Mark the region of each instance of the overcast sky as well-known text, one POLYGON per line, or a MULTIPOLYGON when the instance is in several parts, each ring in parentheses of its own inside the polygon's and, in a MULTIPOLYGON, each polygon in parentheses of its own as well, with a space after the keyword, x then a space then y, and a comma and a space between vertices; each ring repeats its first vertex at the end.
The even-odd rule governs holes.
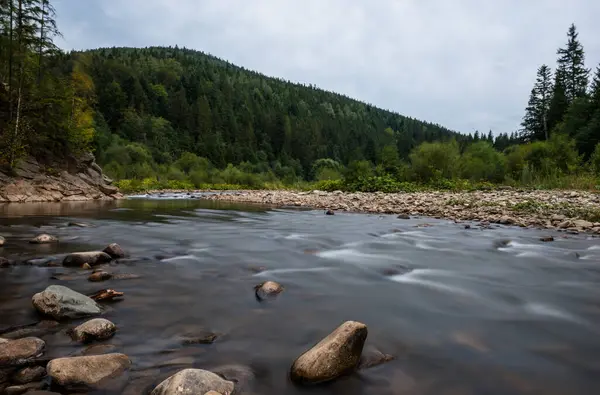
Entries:
POLYGON ((510 132, 517 129, 539 65, 545 62, 554 68, 557 48, 566 43, 566 31, 571 23, 576 23, 586 52, 588 68, 594 69, 600 61, 600 0, 245 0, 54 0, 63 37, 59 44, 63 49, 83 49, 112 46, 135 46, 178 45, 207 52, 236 64, 270 75, 297 82, 310 83, 416 118, 438 123, 461 132, 485 131, 510 132))

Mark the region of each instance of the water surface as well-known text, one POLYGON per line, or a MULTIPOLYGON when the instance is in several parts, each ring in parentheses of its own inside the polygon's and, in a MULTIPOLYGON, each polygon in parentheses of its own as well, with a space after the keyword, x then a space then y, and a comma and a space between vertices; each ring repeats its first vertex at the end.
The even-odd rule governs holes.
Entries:
MULTIPOLYGON (((323 215, 322 211, 268 208, 256 205, 234 205, 180 196, 166 196, 161 199, 132 199, 114 202, 0 205, 0 234, 8 240, 0 255, 20 260, 53 257, 58 261, 68 252, 100 249, 112 242, 118 242, 132 257, 106 268, 111 272, 141 275, 141 279, 88 283, 86 270, 57 267, 21 266, 0 271, 0 327, 30 323, 39 319, 31 305, 31 296, 52 284, 62 284, 86 294, 107 286, 126 293, 123 301, 110 305, 105 317, 118 325, 116 337, 102 343, 131 357, 133 366, 124 389, 96 393, 146 394, 161 380, 186 367, 210 369, 232 364, 249 367, 255 376, 244 391, 254 394, 501 394, 599 394, 600 386, 600 242, 584 235, 563 238, 564 234, 500 226, 483 230, 447 221, 418 218, 403 221, 388 215, 350 214, 323 215), (295 358, 347 319, 368 324, 367 346, 395 356, 396 360, 323 386, 300 389, 289 382, 288 369, 295 358), (286 291, 275 300, 263 304, 254 297, 253 286, 268 279, 283 283, 286 291), (213 344, 183 345, 181 337, 209 332, 220 334, 213 344), (32 246, 26 240, 40 233, 50 233, 61 238, 58 245, 32 246), (90 224, 89 228, 67 227, 72 221, 90 224), (540 236, 555 235, 554 243, 539 242, 540 236), (52 275, 72 275, 68 278, 50 279, 52 275)), ((59 331, 44 336, 50 357, 79 354, 84 347, 73 343, 64 331, 81 321, 62 324, 59 331)))

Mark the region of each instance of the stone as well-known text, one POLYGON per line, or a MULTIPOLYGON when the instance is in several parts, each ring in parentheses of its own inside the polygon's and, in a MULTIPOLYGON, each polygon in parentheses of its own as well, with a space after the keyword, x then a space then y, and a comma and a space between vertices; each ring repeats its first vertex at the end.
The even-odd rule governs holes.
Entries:
POLYGON ((101 313, 100 306, 92 299, 84 295, 74 291, 64 286, 58 285, 51 285, 42 292, 34 295, 32 301, 35 308, 41 313, 52 317, 57 320, 79 318, 93 315, 97 315, 101 313))
POLYGON ((231 395, 234 390, 234 383, 224 379, 216 374, 202 369, 184 369, 163 381, 151 392, 151 395, 192 395, 205 394, 208 392, 213 391, 223 395, 231 395))
POLYGON ((540 238, 540 241, 545 242, 552 242, 554 241, 554 237, 552 236, 544 236, 540 238))
POLYGON ((63 266, 70 267, 81 267, 85 264, 92 266, 94 266, 108 262, 112 261, 112 257, 106 253, 101 251, 91 251, 87 252, 82 252, 72 253, 66 256, 63 261, 63 266))
POLYGON ((566 220, 566 216, 565 215, 555 214, 553 216, 552 214, 551 220, 554 221, 562 222, 562 221, 566 220))
POLYGON ((12 381, 17 384, 25 384, 33 382, 39 381, 46 376, 46 369, 42 366, 33 366, 31 367, 26 367, 22 369, 15 373, 12 377, 12 381))
POLYGON ((100 272, 95 272, 91 274, 88 278, 89 281, 94 282, 98 282, 105 281, 112 278, 113 276, 112 274, 104 271, 98 271, 100 272))
POLYGON ((122 248, 117 243, 113 243, 109 245, 102 251, 112 257, 113 259, 124 258, 126 255, 122 248))
POLYGON ((363 323, 352 321, 347 321, 341 325, 325 338, 318 343, 295 360, 291 368, 290 376, 293 381, 300 384, 313 384, 330 381, 355 370, 359 363, 366 338, 368 333, 367 326, 363 323))
POLYGON ((4 246, 5 242, 5 238, 1 236, 0 237, 0 247, 4 246))
POLYGON ((252 383, 257 377, 250 367, 243 365, 232 364, 230 365, 224 365, 210 370, 211 371, 229 381, 233 382, 235 386, 235 393, 251 393, 250 388, 252 383))
POLYGON ((255 287, 255 294, 258 299, 261 300, 272 298, 283 292, 284 289, 282 285, 276 282, 272 281, 267 281, 256 286, 255 287))
POLYGON ((373 347, 369 347, 367 350, 363 350, 358 367, 359 370, 362 370, 374 367, 385 363, 394 360, 395 358, 389 354, 385 354, 373 347))
POLYGON ((407 214, 401 214, 397 217, 398 219, 409 220, 410 218, 411 217, 407 214))
POLYGON ((71 331, 71 335, 74 340, 84 343, 86 343, 97 340, 104 340, 112 337, 115 333, 117 328, 116 328, 115 324, 108 320, 101 318, 97 318, 88 321, 78 326, 71 331))
POLYGON ((92 227, 90 224, 77 222, 69 222, 67 226, 69 227, 73 227, 86 228, 92 227))
POLYGON ((212 390, 207 392, 203 395, 222 395, 221 393, 214 391, 213 392, 212 390))
POLYGON ((325 214, 330 216, 335 215, 334 211, 330 209, 328 209, 325 213, 325 214))
POLYGON ((47 386, 46 383, 38 381, 39 382, 33 382, 25 384, 13 386, 10 386, 5 389, 3 394, 10 395, 19 395, 27 393, 27 394, 31 394, 30 390, 42 390, 47 386))
POLYGON ((0 268, 4 268, 12 266, 14 263, 13 261, 6 259, 8 258, 0 257, 0 268))
POLYGON ((118 376, 124 372, 131 366, 131 362, 128 356, 118 353, 110 354, 60 358, 51 360, 47 366, 47 371, 54 383, 66 389, 73 390, 77 390, 98 387, 104 380, 118 376))
POLYGON ((511 225, 516 223, 515 219, 509 216, 502 216, 499 220, 498 222, 501 224, 506 225, 511 225))
POLYGON ((574 221, 573 222, 573 226, 579 229, 584 230, 589 229, 594 227, 593 223, 585 220, 576 220, 574 221))
POLYGON ((34 238, 29 241, 31 244, 46 244, 57 243, 58 241, 59 240, 55 237, 47 234, 40 234, 34 238))
POLYGON ((110 289, 104 289, 97 292, 90 296, 93 300, 98 301, 109 301, 116 298, 120 298, 124 296, 124 293, 110 289))
POLYGON ((45 349, 45 342, 39 338, 31 337, 24 338, 15 340, 4 343, 0 349, 0 368, 23 366, 32 360, 42 355, 45 349))

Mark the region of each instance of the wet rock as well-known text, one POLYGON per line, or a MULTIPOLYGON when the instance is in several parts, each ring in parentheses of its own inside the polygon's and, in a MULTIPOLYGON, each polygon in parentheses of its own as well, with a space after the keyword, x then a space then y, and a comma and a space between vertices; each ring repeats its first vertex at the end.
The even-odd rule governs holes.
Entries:
POLYGON ((4 391, 4 394, 9 395, 19 395, 27 393, 27 394, 31 394, 30 390, 41 390, 47 387, 47 384, 43 382, 33 382, 25 384, 7 387, 4 391))
POLYGON ((60 358, 52 360, 48 363, 47 368, 48 375, 52 378, 53 382, 62 387, 69 390, 78 390, 98 387, 104 380, 118 376, 127 370, 131 365, 131 361, 126 355, 117 353, 111 354, 60 358))
POLYGON ((467 224, 465 226, 464 224, 464 229, 471 229, 471 225, 467 224))
POLYGON ((296 359, 291 367, 290 376, 293 381, 302 384, 312 384, 329 381, 355 370, 359 363, 361 355, 368 332, 366 325, 359 322, 351 321, 347 321, 309 350, 296 359))
POLYGON ((0 368, 23 366, 32 360, 42 355, 45 348, 45 342, 39 338, 31 337, 20 339, 7 342, 0 347, 0 368))
POLYGON ((47 288, 43 292, 35 294, 32 299, 33 306, 41 313, 52 317, 56 320, 78 318, 93 315, 97 315, 101 313, 99 305, 92 299, 84 295, 74 291, 64 286, 58 285, 52 285, 47 288))
POLYGON ((226 365, 218 367, 211 370, 215 373, 229 381, 233 382, 235 386, 236 393, 247 393, 252 383, 256 378, 255 374, 250 367, 242 365, 233 364, 231 365, 226 365))
POLYGON ((42 320, 40 322, 16 328, 14 328, 8 332, 7 332, 2 335, 7 339, 16 339, 28 337, 40 337, 48 334, 58 330, 59 324, 58 322, 51 320, 42 320))
POLYGON ((115 345, 109 344, 97 344, 88 347, 80 353, 84 356, 98 355, 107 354, 114 352, 117 348, 115 345))
POLYGON ((4 246, 5 244, 5 238, 1 236, 0 237, 0 247, 4 246))
POLYGON ((25 394, 29 395, 61 395, 60 393, 43 390, 33 390, 35 391, 30 391, 25 394))
POLYGON ((116 298, 120 298, 124 296, 124 292, 120 292, 110 289, 103 289, 89 296, 95 301, 108 301, 112 300, 116 298))
POLYGON ((395 359, 392 355, 385 354, 373 347, 369 347, 369 348, 363 351, 360 360, 358 368, 360 370, 371 368, 385 363, 391 361, 395 359))
POLYGON ((182 340, 182 344, 186 345, 203 344, 211 344, 217 339, 219 335, 215 333, 206 332, 208 333, 204 333, 194 336, 187 336, 182 340))
POLYGON ((91 251, 85 252, 72 253, 66 256, 63 261, 63 266, 70 267, 81 267, 85 264, 88 264, 90 266, 95 266, 104 263, 109 262, 112 260, 111 256, 104 252, 100 251, 91 251))
POLYGON ((91 266, 87 263, 85 263, 80 267, 85 270, 90 270, 91 268, 91 266))
POLYGON ((502 216, 498 221, 498 223, 505 225, 512 225, 516 223, 516 220, 513 218, 509 216, 502 216))
POLYGON ((12 381, 17 384, 25 384, 33 382, 39 381, 46 376, 46 369, 41 366, 34 366, 32 367, 26 367, 22 369, 15 373, 12 377, 12 381))
POLYGON ((191 395, 206 394, 207 392, 214 391, 223 395, 229 395, 233 393, 234 389, 234 383, 224 379, 216 374, 205 370, 197 369, 184 369, 162 382, 152 391, 151 395, 191 395))
POLYGON ((50 263, 56 260, 57 258, 53 256, 49 256, 49 257, 36 258, 28 259, 28 260, 24 262, 29 265, 40 266, 46 266, 50 263))
POLYGON ((554 241, 554 237, 552 236, 544 236, 540 238, 540 241, 545 242, 552 242, 554 241))
POLYGON ((255 287, 255 292, 256 296, 259 300, 263 300, 274 297, 281 293, 284 289, 282 285, 276 282, 272 281, 267 281, 256 286, 255 287))
POLYGON ((113 276, 112 274, 104 271, 98 271, 100 272, 95 272, 91 274, 88 278, 89 281, 94 282, 99 282, 108 280, 112 278, 113 276))
POLYGON ((92 227, 92 225, 86 223, 76 222, 69 222, 67 226, 70 227, 88 228, 92 227))
POLYGON ((14 265, 14 261, 9 260, 3 257, 0 257, 0 268, 4 268, 9 267, 14 265))
POLYGON ((130 274, 124 273, 122 274, 114 274, 112 275, 112 279, 119 280, 125 280, 138 279, 142 278, 142 276, 134 274, 130 274))
POLYGON ((126 255, 122 248, 117 244, 113 243, 109 245, 102 251, 112 257, 113 259, 124 258, 126 255))
POLYGON ((591 222, 584 220, 576 220, 572 222, 573 226, 577 228, 577 229, 584 230, 588 229, 593 228, 594 224, 591 222))
POLYGON ((46 244, 57 243, 58 241, 59 240, 55 237, 47 234, 40 234, 34 238, 29 241, 31 244, 46 244))
POLYGON ((397 216, 397 219, 408 220, 410 220, 411 219, 409 215, 407 214, 401 214, 397 216))
POLYGON ((328 209, 325 213, 325 214, 330 216, 335 215, 334 211, 330 209, 328 209))
POLYGON ((114 323, 102 318, 97 318, 88 321, 74 328, 70 333, 73 339, 83 343, 87 343, 92 341, 108 339, 114 335, 117 329, 114 323))

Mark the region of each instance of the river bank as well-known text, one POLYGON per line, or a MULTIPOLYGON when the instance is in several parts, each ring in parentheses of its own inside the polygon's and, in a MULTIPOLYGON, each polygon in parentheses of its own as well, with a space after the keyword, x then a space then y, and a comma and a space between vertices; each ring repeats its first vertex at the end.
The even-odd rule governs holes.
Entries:
POLYGON ((395 214, 406 216, 422 216, 459 221, 480 221, 484 227, 490 223, 547 229, 556 229, 574 232, 588 232, 600 234, 600 195, 581 191, 528 191, 512 190, 461 192, 444 192, 440 191, 407 193, 354 193, 315 191, 308 192, 280 191, 236 191, 215 193, 201 197, 211 200, 267 204, 266 205, 308 207, 336 211, 395 214))

